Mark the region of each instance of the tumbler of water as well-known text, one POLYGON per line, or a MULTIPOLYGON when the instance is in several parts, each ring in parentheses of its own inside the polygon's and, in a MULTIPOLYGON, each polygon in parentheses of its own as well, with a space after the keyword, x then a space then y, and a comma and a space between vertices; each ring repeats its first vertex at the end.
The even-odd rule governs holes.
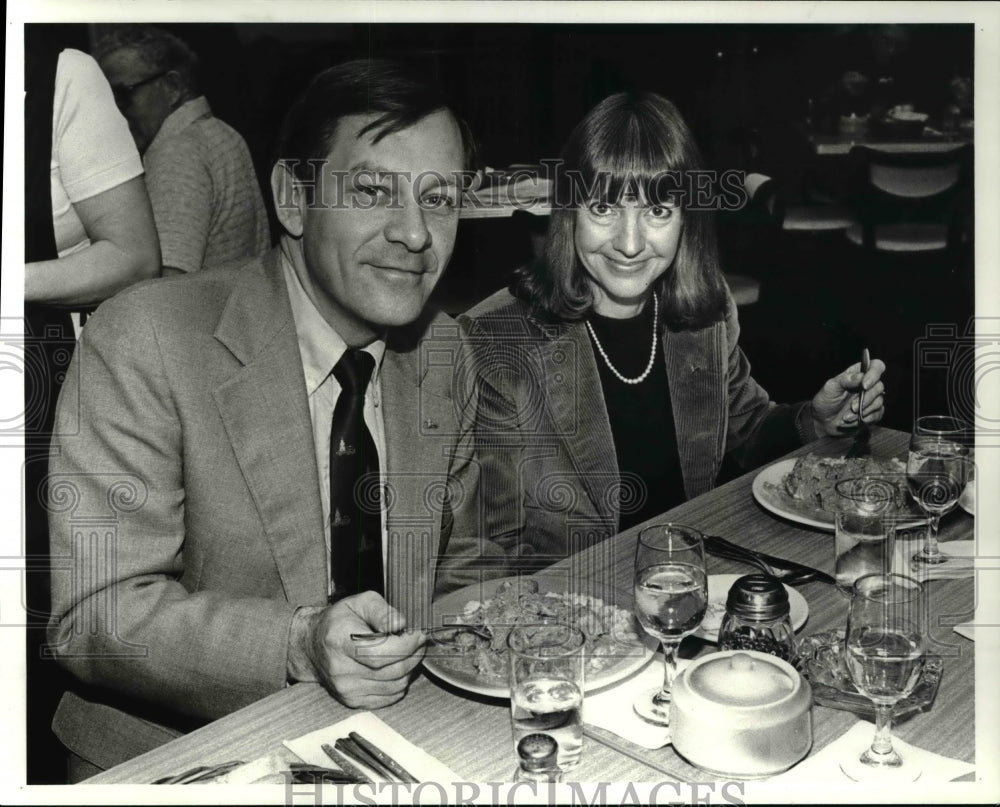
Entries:
POLYGON ((560 775, 578 766, 583 748, 584 634, 579 628, 559 621, 541 619, 535 623, 515 626, 507 636, 513 741, 519 764, 515 777, 517 781, 559 781, 560 775))

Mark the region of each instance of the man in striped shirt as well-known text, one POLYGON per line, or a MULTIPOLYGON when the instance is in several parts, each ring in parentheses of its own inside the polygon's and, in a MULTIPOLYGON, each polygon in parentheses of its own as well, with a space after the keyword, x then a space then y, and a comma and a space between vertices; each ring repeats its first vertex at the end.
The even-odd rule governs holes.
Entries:
POLYGON ((208 101, 199 90, 196 73, 197 57, 183 41, 166 31, 150 26, 126 26, 115 29, 99 41, 94 53, 110 83, 143 158, 148 192, 151 200, 163 259, 163 275, 191 271, 265 253, 270 245, 268 221, 250 153, 242 135, 212 114, 208 101))

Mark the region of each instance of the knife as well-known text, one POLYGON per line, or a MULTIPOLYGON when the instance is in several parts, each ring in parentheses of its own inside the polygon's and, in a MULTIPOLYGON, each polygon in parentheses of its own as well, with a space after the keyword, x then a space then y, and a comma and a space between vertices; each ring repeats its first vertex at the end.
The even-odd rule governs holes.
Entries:
POLYGON ((755 561, 760 561, 769 566, 789 571, 793 573, 795 579, 784 581, 793 585, 814 580, 834 585, 836 581, 832 575, 801 563, 743 547, 718 536, 703 535, 705 548, 710 554, 751 563, 756 566, 755 561))

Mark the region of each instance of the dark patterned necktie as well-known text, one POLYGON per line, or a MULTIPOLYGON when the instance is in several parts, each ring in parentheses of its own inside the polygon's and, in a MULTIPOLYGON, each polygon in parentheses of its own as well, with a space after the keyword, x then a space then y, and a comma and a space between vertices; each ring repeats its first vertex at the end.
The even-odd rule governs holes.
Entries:
POLYGON ((382 537, 381 533, 379 469, 376 446, 363 417, 365 391, 374 368, 374 359, 370 354, 354 349, 348 349, 332 370, 342 389, 335 406, 332 419, 330 455, 331 568, 334 586, 331 601, 366 590, 383 591, 382 537))

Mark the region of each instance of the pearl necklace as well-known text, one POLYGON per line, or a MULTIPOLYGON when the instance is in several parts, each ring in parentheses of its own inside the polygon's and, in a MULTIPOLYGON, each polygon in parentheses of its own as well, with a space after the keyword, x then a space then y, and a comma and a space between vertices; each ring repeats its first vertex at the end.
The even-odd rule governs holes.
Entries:
POLYGON ((649 360, 645 369, 638 377, 628 378, 621 374, 612 364, 590 322, 585 320, 588 331, 606 365, 617 378, 622 382, 629 385, 636 385, 644 381, 649 375, 654 365, 656 354, 657 338, 658 305, 657 298, 653 295, 654 314, 652 342, 649 360))

